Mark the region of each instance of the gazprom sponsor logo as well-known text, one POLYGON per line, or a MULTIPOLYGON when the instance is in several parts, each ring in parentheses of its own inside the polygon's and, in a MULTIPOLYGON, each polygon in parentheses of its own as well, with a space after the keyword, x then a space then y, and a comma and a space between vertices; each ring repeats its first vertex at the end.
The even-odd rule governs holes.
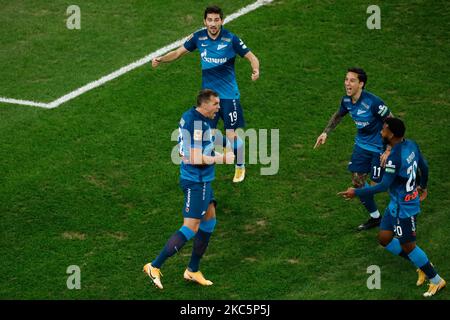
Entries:
POLYGON ((365 127, 369 125, 371 123, 367 122, 359 121, 355 121, 355 124, 359 127, 365 127))
POLYGON ((187 192, 186 208, 186 212, 189 212, 190 204, 191 193, 191 189, 189 188, 188 187, 187 192))
POLYGON ((227 58, 214 58, 204 57, 203 60, 209 63, 223 64, 223 63, 227 62, 227 58))
POLYGON ((207 50, 204 50, 201 54, 201 59, 206 62, 211 63, 218 64, 222 64, 227 62, 228 58, 213 58, 207 57, 207 50))

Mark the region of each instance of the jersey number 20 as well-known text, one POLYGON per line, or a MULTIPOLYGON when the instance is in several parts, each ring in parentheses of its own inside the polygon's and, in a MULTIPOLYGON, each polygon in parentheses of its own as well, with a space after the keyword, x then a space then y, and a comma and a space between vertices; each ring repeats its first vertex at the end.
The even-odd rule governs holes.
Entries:
POLYGON ((413 191, 415 188, 416 179, 417 163, 415 160, 412 165, 407 168, 407 173, 409 176, 409 178, 406 184, 406 191, 409 192, 413 191))

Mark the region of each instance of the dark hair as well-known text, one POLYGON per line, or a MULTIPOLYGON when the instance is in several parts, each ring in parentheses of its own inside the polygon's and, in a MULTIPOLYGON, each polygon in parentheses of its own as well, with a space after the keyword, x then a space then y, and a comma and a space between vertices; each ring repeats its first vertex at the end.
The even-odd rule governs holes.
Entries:
POLYGON ((212 13, 215 14, 219 14, 221 19, 223 20, 223 12, 221 8, 215 5, 211 5, 213 6, 209 6, 205 9, 204 16, 204 20, 206 20, 207 15, 212 13))
POLYGON ((199 93, 197 97, 197 106, 198 108, 201 104, 210 100, 212 96, 218 97, 219 96, 214 90, 208 89, 202 89, 199 93))
POLYGON ((404 137, 404 136, 406 129, 404 124, 402 120, 398 119, 399 118, 387 117, 384 122, 386 123, 389 129, 394 135, 396 137, 400 138, 404 137))
POLYGON ((357 74, 358 78, 359 81, 364 83, 363 88, 364 89, 367 83, 367 75, 365 71, 361 68, 353 67, 349 68, 348 68, 347 72, 352 72, 357 74))

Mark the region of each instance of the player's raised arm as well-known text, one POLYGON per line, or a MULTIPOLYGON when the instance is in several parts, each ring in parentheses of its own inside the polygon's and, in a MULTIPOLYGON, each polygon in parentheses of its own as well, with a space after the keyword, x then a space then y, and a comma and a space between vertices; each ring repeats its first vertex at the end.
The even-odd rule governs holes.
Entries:
POLYGON ((171 62, 178 59, 179 58, 189 52, 184 46, 180 46, 179 48, 172 51, 162 56, 153 59, 152 62, 152 67, 156 68, 161 63, 166 63, 171 62))
POLYGON ((335 112, 329 121, 323 132, 317 139, 314 148, 315 149, 320 146, 320 145, 325 144, 329 131, 330 132, 336 128, 336 127, 342 120, 345 115, 339 110, 335 112))
POLYGON ((260 63, 258 58, 250 51, 244 56, 250 62, 252 69, 252 73, 251 78, 254 82, 255 81, 259 78, 259 73, 260 63))
POLYGON ((210 156, 203 154, 201 149, 199 148, 191 148, 190 151, 190 155, 189 159, 186 159, 188 163, 195 165, 202 165, 221 164, 225 163, 226 164, 232 164, 234 163, 234 159, 235 157, 233 152, 229 152, 222 154, 217 152, 216 151, 214 156, 210 156))

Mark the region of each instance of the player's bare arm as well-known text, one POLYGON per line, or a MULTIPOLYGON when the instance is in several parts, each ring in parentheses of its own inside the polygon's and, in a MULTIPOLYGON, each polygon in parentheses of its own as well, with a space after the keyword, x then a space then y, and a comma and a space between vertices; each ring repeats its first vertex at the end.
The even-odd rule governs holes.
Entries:
POLYGON ((228 152, 224 154, 222 154, 217 152, 216 151, 214 156, 209 156, 202 153, 201 149, 197 148, 191 148, 190 151, 190 157, 188 160, 189 163, 196 165, 209 165, 217 163, 218 164, 222 164, 224 163, 229 164, 233 164, 235 156, 233 152, 228 152))
POLYGON ((244 57, 249 60, 250 63, 252 68, 252 73, 251 78, 254 82, 255 81, 259 78, 259 72, 260 64, 258 59, 250 50, 244 57))
POLYGON ((343 117, 338 110, 333 114, 322 134, 317 138, 316 143, 314 147, 314 149, 325 143, 329 132, 330 132, 335 129, 338 124, 342 121, 343 117))
POLYGON ((156 68, 161 63, 166 63, 171 62, 178 59, 179 58, 189 52, 184 46, 180 46, 179 48, 172 51, 160 57, 154 58, 152 61, 152 67, 156 68))

